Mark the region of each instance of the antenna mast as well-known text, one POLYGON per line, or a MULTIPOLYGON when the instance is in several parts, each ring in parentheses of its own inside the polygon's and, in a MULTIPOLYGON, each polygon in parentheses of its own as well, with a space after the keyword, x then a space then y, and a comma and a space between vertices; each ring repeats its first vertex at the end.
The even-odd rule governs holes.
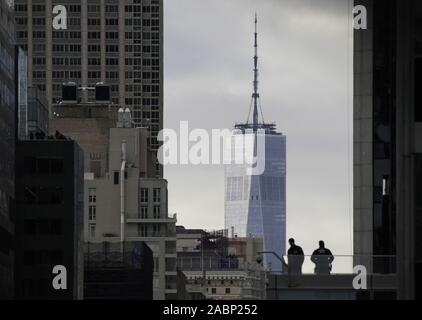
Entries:
POLYGON ((255 49, 254 62, 254 78, 253 87, 254 91, 252 95, 254 109, 253 110, 253 125, 254 131, 256 131, 258 127, 259 118, 258 113, 258 101, 259 97, 258 88, 258 44, 257 40, 258 36, 257 29, 257 15, 255 12, 255 35, 254 33, 255 38, 254 49, 255 49))

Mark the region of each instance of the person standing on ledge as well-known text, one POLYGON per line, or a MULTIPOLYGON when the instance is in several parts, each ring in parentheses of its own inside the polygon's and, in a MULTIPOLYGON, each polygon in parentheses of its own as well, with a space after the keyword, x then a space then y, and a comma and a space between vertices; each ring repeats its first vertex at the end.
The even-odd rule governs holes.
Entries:
POLYGON ((330 274, 332 269, 332 263, 334 259, 334 257, 329 249, 325 248, 325 244, 324 241, 319 241, 319 248, 314 251, 311 257, 311 261, 315 264, 315 274, 330 274))
POLYGON ((290 247, 288 251, 288 270, 289 274, 294 274, 298 275, 302 274, 302 267, 304 260, 304 253, 301 247, 295 244, 295 240, 291 237, 289 240, 290 247))

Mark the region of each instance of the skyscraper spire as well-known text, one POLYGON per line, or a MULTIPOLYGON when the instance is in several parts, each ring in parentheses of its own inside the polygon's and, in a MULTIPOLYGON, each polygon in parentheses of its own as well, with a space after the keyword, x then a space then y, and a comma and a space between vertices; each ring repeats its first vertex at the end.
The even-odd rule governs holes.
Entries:
POLYGON ((254 48, 254 70, 253 90, 252 97, 247 118, 246 123, 239 123, 235 125, 235 128, 240 130, 244 133, 247 131, 251 130, 256 133, 260 130, 265 130, 266 133, 276 134, 276 127, 275 123, 265 123, 264 119, 261 105, 260 100, 260 96, 258 88, 259 83, 258 78, 259 73, 258 68, 258 32, 257 25, 258 21, 257 17, 257 13, 255 13, 255 17, 254 48), (262 121, 259 123, 259 112, 261 112, 262 121), (250 122, 252 108, 253 106, 253 114, 252 121, 250 122))
POLYGON ((258 36, 257 29, 257 15, 255 12, 255 32, 254 36, 255 38, 254 47, 255 51, 254 60, 254 76, 253 89, 254 91, 252 95, 253 103, 253 124, 254 130, 256 130, 258 126, 259 119, 258 118, 258 101, 259 97, 258 88, 258 44, 257 40, 258 36))

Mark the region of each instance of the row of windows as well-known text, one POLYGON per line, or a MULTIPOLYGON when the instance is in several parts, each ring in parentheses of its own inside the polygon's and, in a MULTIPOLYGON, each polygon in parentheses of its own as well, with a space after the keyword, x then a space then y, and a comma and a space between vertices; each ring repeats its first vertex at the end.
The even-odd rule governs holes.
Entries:
MULTIPOLYGON (((151 6, 129 5, 125 5, 125 12, 129 13, 134 12, 155 13, 159 13, 161 7, 157 6, 151 6)), ((100 13, 100 5, 89 4, 87 7, 88 13, 100 13)), ((69 5, 66 7, 69 12, 80 13, 81 11, 81 5, 69 5)), ((118 13, 118 5, 106 5, 105 10, 108 13, 118 13)), ((18 12, 24 12, 28 10, 28 9, 26 4, 15 4, 15 10, 18 12)), ((31 9, 36 12, 41 12, 45 11, 45 5, 34 4, 31 9)))
POLYGON ((58 205, 63 204, 64 200, 63 195, 64 195, 62 187, 25 187, 24 192, 24 203, 33 205, 37 204, 38 205, 58 205))
MULTIPOLYGON (((139 214, 139 218, 142 219, 150 219, 151 217, 150 215, 148 206, 143 205, 140 207, 139 214)), ((160 219, 161 217, 161 206, 153 206, 153 213, 152 218, 155 219, 160 219)))
POLYGON ((164 231, 161 225, 162 224, 137 224, 137 236, 142 237, 147 237, 152 236, 152 237, 156 236, 160 236, 165 235, 161 232, 164 231))
MULTIPOLYGON (((153 105, 151 106, 159 106, 159 99, 155 98, 131 98, 130 103, 131 104, 147 106, 153 105)), ((126 85, 126 91, 132 92, 135 86, 135 92, 141 90, 140 86, 134 85, 136 86, 128 85, 126 85)), ((152 114, 151 115, 149 111, 144 111, 144 118, 148 118, 155 117, 159 113, 152 112, 152 114)))
POLYGON ((142 6, 142 7, 138 5, 129 6, 131 5, 126 5, 125 8, 125 12, 129 12, 127 13, 133 12, 137 13, 141 12, 148 13, 159 13, 160 9, 158 6, 142 6))
MULTIPOLYGON (((148 203, 149 201, 149 189, 147 188, 140 188, 139 194, 139 198, 141 203, 148 203)), ((153 188, 153 202, 160 202, 161 200, 161 189, 159 188, 153 188)))
MULTIPOLYGON (((119 46, 117 45, 106 45, 106 52, 109 53, 115 53, 119 52, 119 46)), ((88 45, 88 52, 100 52, 101 50, 101 46, 98 44, 90 44, 92 45, 88 45)))
POLYGON ((141 65, 145 67, 152 66, 157 66, 157 68, 160 64, 160 60, 158 59, 140 59, 126 58, 125 60, 125 64, 128 66, 136 66, 141 65))
POLYGON ((24 231, 25 235, 29 235, 33 236, 37 235, 61 235, 63 232, 63 227, 62 220, 56 219, 26 219, 24 222, 24 231))
POLYGON ((58 250, 28 250, 24 252, 24 264, 27 265, 58 265, 62 264, 63 258, 62 252, 58 250))
POLYGON ((36 79, 45 79, 46 77, 46 72, 42 70, 35 70, 37 71, 33 71, 33 78, 36 79))
POLYGON ((81 48, 81 45, 75 44, 71 44, 67 45, 63 44, 53 44, 52 47, 53 52, 80 52, 81 48))
POLYGON ((28 174, 51 175, 55 175, 63 173, 64 167, 63 159, 50 159, 46 158, 24 157, 24 172, 28 174))
POLYGON ((135 31, 136 32, 125 32, 125 39, 130 40, 160 40, 160 34, 157 32, 143 32, 143 33, 135 31))
POLYGON ((81 32, 77 31, 53 31, 52 33, 52 37, 55 39, 80 39, 81 37, 81 32))
POLYGON ((52 60, 53 65, 62 65, 77 66, 81 64, 81 59, 79 58, 71 58, 57 57, 53 57, 52 60))
POLYGON ((81 71, 53 71, 52 73, 52 77, 56 79, 67 79, 65 78, 80 79, 81 77, 81 71))

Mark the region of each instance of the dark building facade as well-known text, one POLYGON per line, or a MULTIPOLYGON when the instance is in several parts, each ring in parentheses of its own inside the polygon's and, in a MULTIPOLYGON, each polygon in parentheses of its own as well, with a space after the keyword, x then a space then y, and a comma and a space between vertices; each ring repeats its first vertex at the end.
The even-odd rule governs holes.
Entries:
POLYGON ((13 9, 10 5, 10 1, 0 0, 0 298, 12 298, 13 294, 13 261, 14 257, 13 248, 13 216, 12 212, 14 193, 14 167, 15 145, 16 138, 15 129, 15 110, 16 106, 15 85, 15 49, 13 9))
POLYGON ((85 246, 84 291, 84 299, 122 299, 153 300, 153 254, 150 248, 143 242, 109 243, 111 242, 93 243, 87 242, 85 246))
POLYGON ((384 298, 412 299, 421 297, 422 283, 421 267, 422 263, 422 188, 421 184, 422 174, 422 92, 421 87, 422 80, 422 2, 415 0, 402 1, 394 0, 366 0, 355 1, 355 5, 364 5, 368 11, 368 29, 355 30, 354 43, 354 71, 355 83, 354 96, 355 182, 355 255, 374 255, 372 273, 397 273, 397 290, 383 293, 384 298))
POLYGON ((16 207, 15 228, 16 232, 15 249, 15 290, 17 299, 82 299, 83 293, 83 152, 76 142, 69 140, 50 139, 19 141, 17 148, 16 175, 16 207), (65 266, 67 273, 67 290, 57 290, 53 288, 53 268, 57 265, 65 266))

